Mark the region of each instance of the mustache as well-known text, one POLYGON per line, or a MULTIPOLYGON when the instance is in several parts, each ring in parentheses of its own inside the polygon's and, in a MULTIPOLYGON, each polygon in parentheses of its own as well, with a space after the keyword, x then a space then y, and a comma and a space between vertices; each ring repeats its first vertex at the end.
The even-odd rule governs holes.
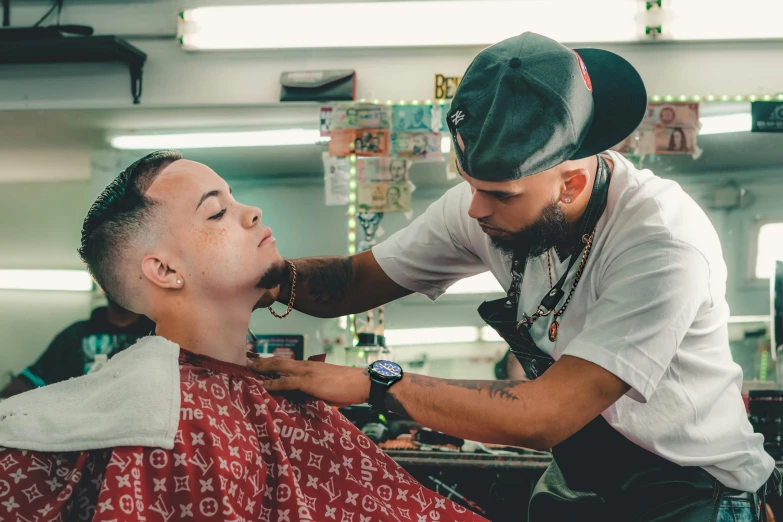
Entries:
POLYGON ((261 277, 256 286, 258 288, 268 290, 278 287, 285 279, 288 275, 288 267, 284 260, 280 260, 280 261, 271 265, 261 277))
POLYGON ((494 226, 490 225, 483 221, 479 220, 477 220, 479 225, 485 228, 496 230, 502 232, 508 232, 504 230, 494 226))

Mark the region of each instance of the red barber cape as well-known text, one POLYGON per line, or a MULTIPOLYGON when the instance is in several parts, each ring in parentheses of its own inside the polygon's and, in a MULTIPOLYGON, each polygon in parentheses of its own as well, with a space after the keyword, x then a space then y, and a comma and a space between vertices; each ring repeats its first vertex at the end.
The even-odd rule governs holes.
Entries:
POLYGON ((0 521, 26 522, 113 521, 235 521, 296 522, 300 521, 373 522, 481 521, 485 519, 423 487, 333 408, 320 401, 299 404, 270 394, 247 368, 180 351, 181 407, 179 426, 173 450, 138 447, 121 447, 77 453, 55 454, 0 448, 0 521))

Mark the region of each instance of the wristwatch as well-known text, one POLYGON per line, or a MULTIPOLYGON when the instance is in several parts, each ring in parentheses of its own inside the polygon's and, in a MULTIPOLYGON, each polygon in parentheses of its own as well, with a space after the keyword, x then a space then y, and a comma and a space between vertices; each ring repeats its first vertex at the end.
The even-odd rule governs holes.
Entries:
POLYGON ((393 362, 384 360, 374 362, 368 366, 368 370, 371 382, 369 398, 369 403, 372 409, 378 413, 384 414, 388 412, 385 402, 388 389, 394 384, 402 379, 403 375, 403 370, 399 365, 393 362))

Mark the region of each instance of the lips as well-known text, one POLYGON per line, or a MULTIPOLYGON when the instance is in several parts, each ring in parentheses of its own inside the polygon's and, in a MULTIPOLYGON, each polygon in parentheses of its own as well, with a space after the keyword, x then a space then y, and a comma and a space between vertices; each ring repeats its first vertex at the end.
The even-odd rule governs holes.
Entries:
POLYGON ((266 229, 262 236, 260 241, 257 247, 261 247, 272 242, 274 242, 274 236, 273 238, 271 229, 266 229))
POLYGON ((505 235, 505 232, 502 231, 494 228, 483 226, 485 225, 480 225, 481 228, 483 232, 491 237, 499 237, 505 235))

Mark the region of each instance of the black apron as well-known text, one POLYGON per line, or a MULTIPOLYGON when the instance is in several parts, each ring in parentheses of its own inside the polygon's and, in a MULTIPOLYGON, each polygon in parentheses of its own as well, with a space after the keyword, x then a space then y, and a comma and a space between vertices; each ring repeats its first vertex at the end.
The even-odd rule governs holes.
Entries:
MULTIPOLYGON (((554 521, 613 521, 704 522, 716 520, 721 499, 727 496, 745 498, 745 494, 728 489, 701 468, 680 466, 636 445, 610 426, 602 416, 598 416, 571 437, 552 448, 553 462, 536 487, 529 508, 529 522, 554 521)), ((483 303, 478 310, 483 320, 504 339, 530 379, 535 379, 546 371, 555 361, 537 347, 529 331, 532 320, 525 314, 518 320, 519 292, 524 270, 524 260, 516 256, 512 262, 512 281, 507 297, 483 303)), ((580 225, 579 242, 563 275, 542 300, 534 315, 545 318, 554 310, 565 294, 562 288, 569 272, 577 260, 605 207, 609 183, 609 168, 605 160, 599 156, 595 182, 588 207, 580 225)), ((776 470, 767 484, 755 495, 750 495, 759 520, 764 520, 764 499, 766 495, 781 495, 780 475, 776 470)))

